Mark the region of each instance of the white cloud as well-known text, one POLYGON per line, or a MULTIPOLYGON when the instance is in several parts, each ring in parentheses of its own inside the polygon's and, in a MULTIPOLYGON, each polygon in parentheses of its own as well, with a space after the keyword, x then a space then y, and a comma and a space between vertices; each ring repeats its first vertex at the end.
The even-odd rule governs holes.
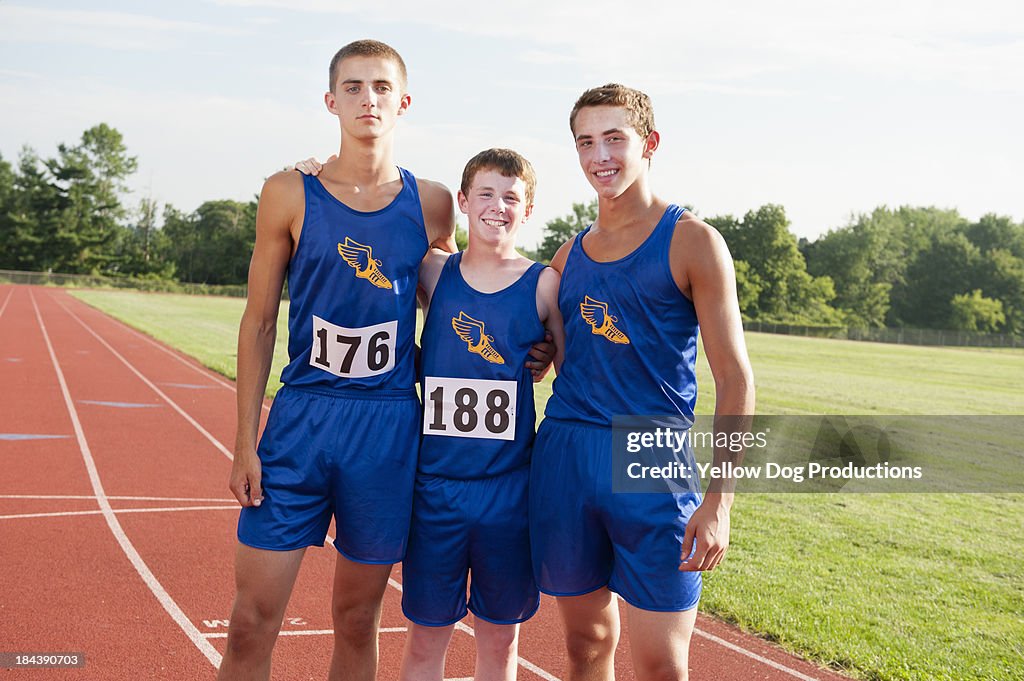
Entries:
POLYGON ((1011 0, 970 3, 926 0, 861 0, 855 3, 806 0, 767 3, 750 0, 721 4, 643 0, 626 5, 608 1, 551 2, 547 0, 521 0, 513 9, 499 3, 466 3, 454 0, 437 0, 427 3, 411 0, 365 4, 318 0, 219 0, 220 4, 251 7, 277 7, 310 12, 354 14, 364 21, 391 23, 397 20, 471 35, 513 39, 535 44, 523 48, 519 58, 532 63, 585 64, 596 79, 610 73, 631 75, 631 82, 662 82, 673 79, 718 83, 756 77, 763 70, 783 71, 844 68, 879 77, 929 81, 955 79, 961 86, 983 90, 1024 93, 1024 7, 1011 0))
POLYGON ((175 36, 183 34, 204 34, 237 35, 246 32, 236 28, 210 25, 196 22, 175 20, 139 14, 119 12, 52 9, 17 5, 0 4, 0 40, 16 43, 65 44, 76 44, 122 51, 144 51, 172 48, 175 44, 175 36))

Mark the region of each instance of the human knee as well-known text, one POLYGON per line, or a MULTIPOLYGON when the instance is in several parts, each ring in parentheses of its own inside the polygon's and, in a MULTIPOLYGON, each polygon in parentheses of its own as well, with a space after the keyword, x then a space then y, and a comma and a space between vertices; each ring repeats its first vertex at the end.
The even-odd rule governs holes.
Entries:
POLYGON ((406 654, 414 661, 419 662, 434 659, 440 649, 442 656, 448 641, 430 628, 412 624, 407 631, 406 654))
POLYGON ((686 663, 681 665, 671 660, 663 660, 644 663, 637 662, 635 666, 635 673, 638 680, 645 681, 688 681, 688 676, 686 663))
POLYGON ((582 629, 572 629, 566 632, 566 644, 568 656, 571 662, 577 665, 590 665, 609 658, 614 652, 617 642, 614 631, 607 627, 593 627, 582 629))
POLYGON ((515 656, 517 650, 518 634, 516 625, 494 625, 485 629, 478 627, 476 634, 476 643, 479 653, 486 656, 490 659, 504 659, 515 656))
POLYGON ((336 637, 343 638, 350 646, 359 647, 372 644, 375 640, 377 635, 377 608, 362 605, 354 606, 348 606, 344 604, 336 604, 333 609, 333 619, 336 637))
POLYGON ((281 624, 281 619, 272 609, 260 607, 259 603, 252 602, 248 603, 236 603, 230 620, 227 646, 230 651, 241 654, 266 648, 272 645, 279 631, 281 624))

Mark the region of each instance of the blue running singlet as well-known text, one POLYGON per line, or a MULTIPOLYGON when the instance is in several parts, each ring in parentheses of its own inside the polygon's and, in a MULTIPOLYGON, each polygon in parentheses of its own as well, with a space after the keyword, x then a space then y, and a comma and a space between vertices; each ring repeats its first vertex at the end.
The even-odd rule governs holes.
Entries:
POLYGON ((422 335, 422 377, 424 413, 418 472, 455 479, 471 479, 493 476, 528 465, 535 424, 532 374, 524 364, 531 345, 544 338, 544 329, 537 312, 536 289, 543 265, 535 262, 517 281, 500 291, 485 294, 472 288, 460 274, 461 252, 448 257, 433 293, 422 335))
POLYGON ((592 261, 582 246, 589 227, 575 238, 563 269, 558 299, 566 334, 565 362, 553 385, 553 395, 546 406, 546 417, 610 427, 614 415, 639 415, 680 414, 692 419, 697 395, 695 364, 697 350, 698 322, 692 302, 681 293, 672 276, 669 263, 669 250, 675 227, 685 209, 670 204, 649 237, 631 254, 612 262, 592 261))
POLYGON ((405 169, 399 168, 403 185, 397 197, 385 208, 370 212, 355 211, 330 194, 315 176, 303 176, 305 191, 305 214, 299 242, 288 269, 289 314, 289 361, 280 378, 285 385, 302 388, 398 390, 409 391, 415 386, 414 349, 418 268, 429 246, 415 177, 405 169))

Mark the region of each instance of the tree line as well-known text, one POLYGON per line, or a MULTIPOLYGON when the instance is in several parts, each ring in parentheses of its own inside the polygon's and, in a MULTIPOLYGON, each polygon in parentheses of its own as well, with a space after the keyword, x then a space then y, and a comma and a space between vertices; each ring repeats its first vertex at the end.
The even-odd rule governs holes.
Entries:
MULTIPOLYGON (((972 223, 954 211, 928 207, 877 208, 811 241, 793 236, 783 206, 767 204, 740 217, 725 215, 704 218, 723 235, 734 258, 740 307, 745 319, 767 322, 865 327, 904 326, 1024 334, 1024 225, 991 213, 972 223)), ((161 214, 155 201, 146 197, 131 209, 124 204, 127 178, 137 169, 137 159, 128 152, 120 132, 103 123, 86 130, 76 145, 59 144, 55 157, 43 158, 26 146, 14 165, 0 156, 0 269, 72 273, 202 284, 244 284, 255 236, 256 197, 249 201, 209 200, 190 213, 165 204, 161 214)), ((574 204, 570 214, 547 222, 540 246, 529 255, 547 263, 560 245, 596 219, 597 201, 574 204)), ((460 229, 460 247, 465 245, 465 232, 460 229)))
MULTIPOLYGON (((927 207, 877 208, 869 214, 854 216, 847 225, 829 231, 813 241, 795 238, 782 205, 767 204, 740 217, 725 215, 703 218, 722 234, 734 259, 740 308, 745 319, 767 322, 871 328, 884 327, 910 327, 1024 334, 1024 224, 1015 224, 1010 218, 989 214, 972 223, 956 211, 927 207)), ((597 218, 597 199, 588 204, 574 203, 572 213, 548 223, 536 257, 549 262, 560 245, 597 218)))
POLYGON ((30 147, 23 148, 15 166, 0 156, 0 269, 83 274, 207 284, 244 284, 255 237, 256 201, 210 200, 189 214, 166 204, 160 221, 158 204, 145 197, 133 209, 125 206, 126 180, 137 169, 137 158, 129 155, 120 132, 104 123, 86 130, 76 145, 59 144, 55 157, 42 158, 30 147))

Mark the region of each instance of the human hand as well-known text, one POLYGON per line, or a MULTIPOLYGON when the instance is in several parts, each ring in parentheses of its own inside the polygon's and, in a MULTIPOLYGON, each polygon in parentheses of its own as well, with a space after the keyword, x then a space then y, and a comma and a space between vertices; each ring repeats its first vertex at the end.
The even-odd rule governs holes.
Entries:
MULTIPOLYGON (((307 159, 299 161, 292 168, 306 175, 318 176, 324 165, 318 161, 316 157, 311 157, 307 159)), ((327 163, 337 159, 337 155, 335 154, 328 158, 327 163)))
POLYGON ((683 540, 679 571, 705 571, 712 570, 721 562, 729 546, 730 523, 730 507, 717 495, 708 494, 702 503, 691 516, 687 524, 683 540))
POLYGON ((251 447, 245 450, 236 451, 229 483, 229 488, 242 507, 257 507, 261 505, 263 497, 261 481, 262 474, 261 463, 255 450, 251 447))
POLYGON ((553 336, 549 331, 545 330, 545 336, 544 340, 537 343, 532 346, 528 356, 533 359, 529 359, 524 363, 531 371, 534 383, 542 381, 550 369, 556 353, 556 349, 553 340, 553 336))

